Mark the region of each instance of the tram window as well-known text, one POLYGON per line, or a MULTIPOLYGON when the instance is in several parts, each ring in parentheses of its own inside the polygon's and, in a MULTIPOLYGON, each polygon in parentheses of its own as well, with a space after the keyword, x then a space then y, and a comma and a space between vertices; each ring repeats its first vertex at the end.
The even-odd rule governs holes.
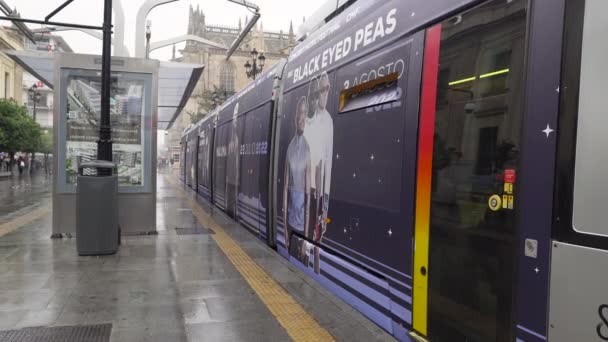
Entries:
POLYGON ((503 48, 496 51, 489 51, 482 60, 483 68, 479 73, 480 93, 481 96, 486 97, 503 94, 508 90, 509 62, 511 59, 511 50, 503 48))
POLYGON ((608 173, 608 154, 605 150, 608 146, 608 136, 605 131, 608 126, 608 116, 606 112, 606 81, 608 77, 608 70, 605 63, 608 58, 608 47, 605 36, 608 31, 608 23, 604 14, 608 12, 608 0, 586 0, 585 4, 582 40, 582 51, 580 67, 580 79, 577 128, 576 139, 576 154, 574 174, 574 190, 572 226, 578 232, 597 235, 608 236, 608 226, 606 219, 608 184, 605 177, 608 173))
MULTIPOLYGON (((450 71, 449 68, 444 68, 439 69, 438 76, 438 84, 443 84, 444 85, 448 83, 450 75, 450 71)), ((449 103, 448 100, 447 93, 450 89, 446 87, 438 87, 437 92, 437 100, 441 99, 442 101, 443 102, 438 105, 446 105, 449 103)))
POLYGON ((479 175, 487 175, 492 174, 493 156, 496 152, 497 143, 498 135, 498 126, 494 126, 490 127, 479 128, 479 137, 477 157, 476 173, 479 175))
POLYGON ((524 65, 527 9, 527 0, 492 0, 461 14, 462 21, 447 20, 441 24, 434 137, 431 194, 429 260, 429 305, 428 336, 432 341, 449 342, 473 341, 482 342, 496 341, 501 342, 513 341, 513 308, 517 227, 516 213, 517 207, 513 203, 491 209, 487 200, 493 196, 510 197, 505 191, 505 174, 518 172, 524 81, 524 65))

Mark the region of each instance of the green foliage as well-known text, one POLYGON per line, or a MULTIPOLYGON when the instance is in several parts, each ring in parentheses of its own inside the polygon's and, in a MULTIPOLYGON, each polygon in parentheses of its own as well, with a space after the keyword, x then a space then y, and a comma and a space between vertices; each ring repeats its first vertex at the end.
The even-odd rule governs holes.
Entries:
POLYGON ((185 112, 190 116, 190 122, 193 124, 197 123, 207 115, 207 113, 199 110, 200 111, 192 112, 194 111, 189 111, 185 112))
POLYGON ((190 117, 192 125, 196 123, 202 119, 210 112, 214 109, 213 95, 216 94, 219 96, 219 104, 223 103, 231 94, 227 94, 225 90, 214 85, 213 86, 213 90, 209 89, 203 90, 201 94, 197 98, 197 112, 189 111, 186 112, 190 117))
MULTIPOLYGON (((6 144, 7 136, 1 128, 0 130, 0 146, 2 146, 6 144)), ((0 150, 1 152, 1 147, 0 150)))
POLYGON ((20 151, 23 152, 34 152, 40 148, 42 131, 39 125, 29 116, 25 107, 18 104, 13 100, 0 99, 0 151, 3 151, 12 153, 20 151))

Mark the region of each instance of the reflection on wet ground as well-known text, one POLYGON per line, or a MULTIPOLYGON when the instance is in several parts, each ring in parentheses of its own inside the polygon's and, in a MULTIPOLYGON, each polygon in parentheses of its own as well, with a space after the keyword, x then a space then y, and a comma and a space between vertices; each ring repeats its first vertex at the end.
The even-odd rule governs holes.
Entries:
MULTIPOLYGON (((159 175, 157 210, 158 236, 126 236, 117 255, 101 257, 78 257, 74 239, 50 239, 51 227, 50 214, 0 238, 0 329, 13 329, 21 327, 113 323, 112 341, 290 341, 290 337, 210 235, 176 235, 174 228, 195 226, 197 222, 187 202, 159 175)), ((393 340, 390 336, 353 309, 323 289, 240 226, 208 206, 203 206, 224 231, 296 301, 338 341, 376 341, 393 340)), ((6 222, 50 201, 50 180, 29 178, 0 180, 2 210, 0 222, 6 222)))
POLYGON ((46 176, 37 172, 34 176, 30 176, 25 173, 21 176, 10 176, 0 177, 0 224, 10 221, 13 218, 24 214, 33 209, 42 205, 50 203, 51 196, 52 180, 51 176, 46 176))

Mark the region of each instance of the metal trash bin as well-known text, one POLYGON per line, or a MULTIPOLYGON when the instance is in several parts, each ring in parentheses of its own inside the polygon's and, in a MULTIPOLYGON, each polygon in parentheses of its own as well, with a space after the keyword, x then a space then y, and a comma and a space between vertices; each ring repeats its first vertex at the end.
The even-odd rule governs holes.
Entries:
POLYGON ((117 252, 120 241, 120 232, 118 218, 118 178, 113 172, 115 164, 108 161, 97 160, 79 164, 78 171, 76 201, 76 234, 77 250, 79 255, 96 255, 113 254, 117 252))

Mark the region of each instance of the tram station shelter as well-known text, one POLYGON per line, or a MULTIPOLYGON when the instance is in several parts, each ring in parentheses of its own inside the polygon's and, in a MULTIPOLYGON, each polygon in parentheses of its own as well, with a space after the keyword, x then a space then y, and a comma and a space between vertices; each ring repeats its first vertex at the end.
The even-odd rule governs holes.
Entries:
MULTIPOLYGON (((113 147, 113 161, 117 166, 116 172, 119 180, 119 208, 129 208, 129 210, 119 210, 119 221, 123 235, 149 234, 156 232, 156 216, 147 214, 156 210, 156 158, 157 152, 156 130, 168 129, 179 115, 193 91, 204 69, 201 65, 178 63, 136 58, 112 57, 112 84, 110 107, 113 147)), ((54 132, 53 237, 69 236, 75 233, 76 181, 79 165, 87 161, 96 159, 101 103, 101 56, 69 53, 54 53, 27 51, 5 51, 7 55, 54 91, 54 132)))

